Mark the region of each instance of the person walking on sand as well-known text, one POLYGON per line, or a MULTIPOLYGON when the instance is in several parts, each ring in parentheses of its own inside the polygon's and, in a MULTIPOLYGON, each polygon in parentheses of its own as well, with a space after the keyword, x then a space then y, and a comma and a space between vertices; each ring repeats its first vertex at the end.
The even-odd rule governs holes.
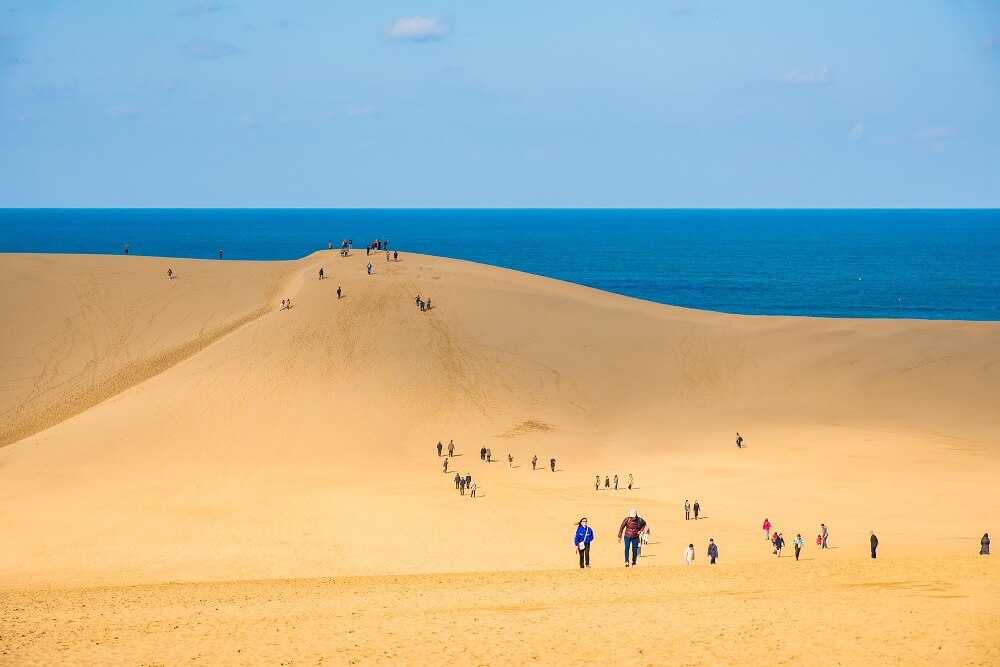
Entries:
POLYGON ((772 555, 779 555, 777 549, 778 537, 778 533, 776 530, 771 537, 771 541, 773 549, 772 551, 772 555))
POLYGON ((607 475, 605 478, 604 485, 606 491, 610 489, 610 479, 607 475))
POLYGON ((372 271, 372 264, 369 262, 367 265, 367 271, 368 275, 371 275, 372 271))
POLYGON ((684 504, 685 520, 690 520, 690 515, 691 507, 690 502, 686 499, 684 504))
POLYGON ((777 533, 777 538, 775 544, 777 555, 780 559, 781 554, 785 541, 782 533, 777 533))
POLYGON ((476 497, 477 483, 473 480, 469 486, 470 490, 470 495, 473 499, 474 498, 476 497))
POLYGON ((870 542, 871 558, 876 560, 876 552, 878 545, 878 539, 874 532, 875 531, 870 531, 870 542))
POLYGON ((819 548, 823 547, 822 546, 822 536, 818 533, 815 544, 819 548))
POLYGON ((638 516, 636 509, 632 509, 627 517, 622 522, 618 534, 618 541, 622 542, 623 533, 625 540, 624 545, 625 567, 629 567, 630 563, 629 554, 631 549, 631 566, 635 567, 637 564, 639 541, 639 537, 645 526, 645 521, 638 516))
POLYGON ((512 455, 509 452, 507 457, 508 463, 508 469, 512 469, 512 465, 513 459, 512 455))
POLYGON ((398 251, 394 251, 393 254, 393 260, 398 262, 398 251))
POLYGON ((614 489, 616 491, 618 490, 619 478, 617 474, 613 477, 614 489))
POLYGON ((324 269, 321 267, 319 270, 318 274, 319 276, 319 280, 323 280, 324 278, 324 269))
POLYGON ((822 549, 828 549, 828 530, 824 523, 821 523, 821 531, 820 535, 822 536, 822 549))
POLYGON ((629 474, 628 490, 632 490, 633 484, 633 475, 629 474))
POLYGON ((471 473, 467 473, 466 477, 465 478, 466 487, 469 488, 472 482, 472 477, 471 473))
POLYGON ((167 270, 167 274, 168 280, 172 279, 173 273, 171 268, 168 268, 167 270))
POLYGON ((801 550, 804 545, 804 541, 801 535, 802 534, 798 534, 793 540, 793 544, 795 560, 798 561, 799 559, 801 550))
POLYGON ((219 261, 223 259, 223 250, 221 247, 218 252, 219 261))
POLYGON ((536 471, 537 463, 537 455, 535 454, 532 459, 532 469, 536 471))
POLYGON ((981 540, 981 549, 978 555, 990 555, 990 539, 988 533, 984 533, 984 535, 981 540))
POLYGON ((711 565, 715 564, 718 557, 718 546, 714 543, 714 539, 710 538, 707 553, 711 565))
POLYGON ((600 481, 600 476, 596 474, 595 479, 595 491, 599 491, 600 481))
POLYGON ((127 256, 129 253, 130 249, 130 245, 127 243, 126 243, 124 248, 124 252, 127 256))
POLYGON ((492 461, 491 448, 487 448, 486 453, 486 459, 487 463, 491 463, 492 461))
POLYGON ((579 569, 590 568, 590 545, 594 538, 593 531, 587 525, 588 521, 586 517, 580 519, 576 524, 577 528, 574 537, 574 542, 575 548, 579 555, 579 569))
POLYGON ((283 298, 279 307, 279 311, 282 311, 286 309, 286 302, 283 298))
POLYGON ((694 519, 698 521, 700 510, 700 504, 697 498, 693 505, 694 519))
POLYGON ((485 462, 486 458, 486 453, 487 451, 485 446, 483 446, 480 451, 481 459, 481 461, 485 462))
POLYGON ((460 482, 461 478, 460 473, 456 472, 455 475, 454 479, 456 491, 460 486, 460 482))
POLYGON ((450 440, 448 447, 448 456, 450 457, 454 456, 455 448, 455 446, 453 440, 450 440))
POLYGON ((556 459, 551 457, 550 462, 550 468, 553 473, 556 471, 556 459))
POLYGON ((684 551, 684 558, 687 565, 692 566, 695 559, 695 553, 693 544, 689 544, 688 548, 684 551))
POLYGON ((448 463, 449 459, 446 457, 443 461, 443 470, 446 474, 448 471, 448 463))
POLYGON ((460 490, 460 495, 465 496, 466 482, 464 478, 460 478, 459 488, 460 490))
POLYGON ((436 446, 438 456, 441 457, 442 453, 442 450, 443 446, 441 441, 439 441, 436 446))
POLYGON ((743 439, 739 432, 737 432, 736 435, 736 446, 741 449, 742 447, 743 439))
POLYGON ((429 310, 431 309, 431 300, 428 296, 426 303, 426 309, 429 310))
POLYGON ((340 300, 341 299, 342 291, 340 286, 338 286, 336 291, 338 300, 340 300))
POLYGON ((765 534, 765 540, 770 539, 770 532, 771 524, 767 518, 765 518, 763 523, 762 528, 765 534))

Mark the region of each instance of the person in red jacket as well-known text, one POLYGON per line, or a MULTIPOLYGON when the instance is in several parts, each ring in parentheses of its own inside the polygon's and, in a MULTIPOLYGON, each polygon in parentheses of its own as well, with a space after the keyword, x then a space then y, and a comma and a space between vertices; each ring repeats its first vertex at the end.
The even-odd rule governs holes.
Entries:
POLYGON ((645 521, 637 515, 637 510, 631 509, 627 518, 622 521, 617 538, 621 543, 624 532, 625 544, 624 548, 625 562, 625 567, 629 567, 630 563, 633 568, 637 565, 637 561, 640 535, 645 527, 645 521), (631 562, 628 554, 631 548, 631 562))

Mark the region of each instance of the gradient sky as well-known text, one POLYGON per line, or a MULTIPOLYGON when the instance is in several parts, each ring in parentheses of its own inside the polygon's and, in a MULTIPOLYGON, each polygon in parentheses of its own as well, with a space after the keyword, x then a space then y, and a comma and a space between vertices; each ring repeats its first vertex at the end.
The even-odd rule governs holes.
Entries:
POLYGON ((303 1, 187 0, 72 2, 0 0, 0 206, 219 207, 1000 207, 1000 2, 995 0, 819 2, 521 1, 303 1))

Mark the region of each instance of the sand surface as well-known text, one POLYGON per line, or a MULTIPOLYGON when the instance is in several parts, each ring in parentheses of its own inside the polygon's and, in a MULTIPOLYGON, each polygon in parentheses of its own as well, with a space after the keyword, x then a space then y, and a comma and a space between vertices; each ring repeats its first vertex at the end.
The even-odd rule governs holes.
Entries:
POLYGON ((982 532, 999 530, 1000 323, 842 320, 735 316, 673 308, 497 268, 404 253, 396 263, 364 256, 323 251, 294 262, 217 262, 131 257, 0 255, 3 319, 0 336, 0 587, 3 664, 245 662, 438 661, 464 652, 480 665, 526 661, 588 663, 586 644, 598 659, 611 658, 631 623, 642 627, 653 655, 632 654, 644 664, 693 664, 773 655, 762 642, 776 642, 785 657, 863 661, 866 654, 907 663, 936 660, 936 650, 970 663, 996 663, 1000 620, 995 560, 975 557, 982 532), (649 522, 654 539, 628 580, 615 532, 632 506, 649 522), (807 539, 809 561, 775 560, 759 529, 765 515, 789 542, 798 531, 807 539), (575 521, 585 514, 595 532, 591 571, 578 572, 571 542, 575 521), (682 566, 680 553, 692 541, 701 560, 709 536, 721 546, 721 566, 682 566), (594 475, 635 478, 634 490, 594 491, 594 475), (456 469, 477 479, 479 498, 460 497, 451 479, 456 469), (439 439, 459 447, 446 475, 433 447, 439 439), (832 549, 820 552, 811 545, 822 521, 830 527, 832 549), (702 520, 684 521, 683 500, 701 501, 702 520), (882 540, 877 562, 866 557, 870 529, 882 540), (413 304, 416 293, 432 297, 434 308, 424 314, 413 304), (477 452, 485 444, 501 462, 482 463, 477 452), (737 429, 747 438, 743 451, 733 445, 737 429), (293 309, 277 311, 282 297, 292 297, 293 309))

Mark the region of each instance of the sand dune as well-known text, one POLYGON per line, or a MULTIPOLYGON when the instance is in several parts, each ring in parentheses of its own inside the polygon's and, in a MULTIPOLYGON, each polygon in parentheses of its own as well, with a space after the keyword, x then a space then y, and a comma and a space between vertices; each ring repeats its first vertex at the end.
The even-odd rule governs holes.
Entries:
MULTIPOLYGON (((0 428, 9 445, 0 450, 0 586, 7 588, 358 576, 428 575, 414 586, 434 600, 446 595, 431 574, 573 568, 572 523, 587 514, 597 536, 592 557, 597 568, 618 568, 621 557, 614 533, 630 506, 649 520, 655 539, 643 558, 668 578, 658 604, 671 604, 683 546, 716 538, 733 579, 701 592, 739 596, 739 580, 773 566, 758 526, 766 515, 788 539, 799 531, 811 542, 821 521, 830 525, 832 550, 809 554, 826 568, 797 582, 804 612, 828 581, 847 587, 868 581, 867 537, 875 529, 896 579, 928 577, 968 589, 984 576, 995 594, 998 570, 974 559, 952 576, 947 557, 976 554, 979 537, 1000 518, 1000 502, 991 491, 999 476, 1000 324, 732 316, 667 307, 511 271, 440 258, 403 254, 397 263, 376 255, 368 277, 362 252, 345 259, 326 251, 287 263, 231 263, 112 257, 3 256, 0 261, 7 320, 2 329, 0 428), (594 492, 594 474, 635 476, 636 489, 594 492), (456 469, 477 479, 480 498, 459 497, 450 479, 456 469), (446 475, 432 445, 452 437, 460 452, 446 475), (516 468, 478 461, 482 444, 503 460, 511 452, 516 468), (700 499, 705 520, 684 521, 684 499, 700 499), (417 293, 431 296, 435 308, 422 314, 413 302, 417 293), (291 296, 295 307, 278 313, 278 300, 291 296), (168 262, 181 277, 168 283, 163 273, 168 262), (746 437, 747 449, 733 446, 737 429, 746 437), (552 474, 543 464, 554 456, 559 470, 552 474)), ((971 593, 967 604, 987 625, 968 626, 966 655, 988 662, 986 629, 998 629, 997 597, 971 593)), ((605 607, 613 603, 614 578, 595 582, 605 607)), ((501 661, 530 658, 537 647, 524 646, 519 654, 486 653, 501 661)), ((847 605, 879 604, 884 598, 857 593, 847 605)), ((929 604, 919 613, 948 617, 950 607, 929 604)), ((577 587, 579 580, 553 574, 555 586, 577 587)), ((357 653, 361 661, 392 657, 357 653)), ((709 606, 691 612, 710 620, 709 606)), ((912 656, 933 656, 927 644, 912 656)))

